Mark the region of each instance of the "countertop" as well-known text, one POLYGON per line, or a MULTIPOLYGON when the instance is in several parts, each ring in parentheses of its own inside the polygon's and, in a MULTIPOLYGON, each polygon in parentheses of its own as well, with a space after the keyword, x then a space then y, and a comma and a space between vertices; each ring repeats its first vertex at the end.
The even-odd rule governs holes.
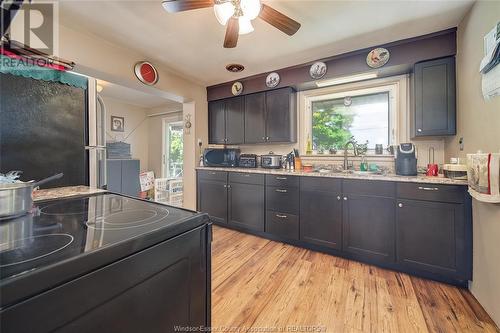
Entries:
POLYGON ((91 195, 96 193, 100 193, 107 192, 106 190, 91 188, 87 186, 71 186, 67 187, 64 187, 38 190, 33 192, 33 200, 36 201, 63 198, 91 195))
POLYGON ((333 178, 352 179, 373 180, 402 182, 425 183, 451 185, 462 185, 467 186, 468 184, 467 180, 458 180, 441 177, 431 177, 423 175, 413 176, 403 176, 392 174, 380 175, 382 174, 364 173, 357 173, 351 174, 347 173, 335 172, 322 173, 316 172, 307 172, 295 170, 274 169, 252 168, 240 168, 218 167, 197 167, 197 170, 227 171, 230 172, 254 173, 265 174, 302 176, 323 177, 333 178))

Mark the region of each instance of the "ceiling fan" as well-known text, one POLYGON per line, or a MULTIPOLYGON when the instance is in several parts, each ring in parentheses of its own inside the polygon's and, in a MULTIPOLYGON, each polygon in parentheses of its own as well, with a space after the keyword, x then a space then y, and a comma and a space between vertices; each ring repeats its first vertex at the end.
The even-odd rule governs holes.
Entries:
POLYGON ((301 25, 299 23, 258 0, 163 0, 162 4, 167 12, 172 13, 210 7, 214 7, 214 11, 217 19, 222 25, 227 25, 224 43, 224 48, 232 48, 236 47, 239 35, 248 33, 254 30, 251 21, 258 17, 290 36, 294 35, 299 29, 301 25))

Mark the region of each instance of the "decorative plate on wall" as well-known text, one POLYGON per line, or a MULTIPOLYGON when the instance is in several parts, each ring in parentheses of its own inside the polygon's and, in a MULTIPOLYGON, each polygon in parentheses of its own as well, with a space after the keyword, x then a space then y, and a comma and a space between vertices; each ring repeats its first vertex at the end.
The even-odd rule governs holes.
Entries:
POLYGON ((231 91, 234 96, 240 95, 243 91, 243 84, 241 82, 237 81, 238 82, 234 82, 232 86, 231 91))
POLYGON ((277 86, 280 82, 280 77, 278 73, 274 72, 271 72, 266 78, 266 86, 269 88, 273 88, 277 86))
POLYGON ((311 78, 316 79, 314 80, 320 79, 326 74, 327 70, 327 65, 323 62, 315 62, 310 68, 309 73, 311 77, 311 78))
POLYGON ((387 49, 383 48, 378 48, 371 50, 368 54, 366 60, 368 66, 372 68, 379 68, 383 66, 388 62, 390 57, 390 53, 387 49))
POLYGON ((155 67, 150 63, 145 61, 142 61, 135 64, 134 71, 137 78, 143 83, 147 85, 153 85, 157 83, 159 78, 158 73, 155 67))

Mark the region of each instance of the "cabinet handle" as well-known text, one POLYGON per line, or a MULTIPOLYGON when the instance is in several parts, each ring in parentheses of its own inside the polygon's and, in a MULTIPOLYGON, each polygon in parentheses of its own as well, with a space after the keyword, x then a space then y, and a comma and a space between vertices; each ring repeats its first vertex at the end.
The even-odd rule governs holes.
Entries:
POLYGON ((231 185, 227 185, 227 188, 230 189, 231 189, 231 185))
POLYGON ((266 141, 269 141, 270 137, 267 136, 266 139, 266 141))
POLYGON ((275 216, 282 219, 286 219, 287 217, 287 215, 277 214, 275 216))
POLYGON ((227 188, 227 185, 226 184, 222 185, 225 187, 223 188, 227 188))
POLYGON ((246 177, 250 177, 250 174, 245 174, 242 176, 246 177))
POLYGON ((418 133, 422 132, 422 130, 420 127, 418 130, 417 128, 417 132, 420 132, 418 133))
POLYGON ((287 177, 276 177, 276 180, 287 180, 287 177))
POLYGON ((398 206, 400 208, 402 208, 404 206, 403 203, 399 203, 398 206))
POLYGON ((281 193, 287 193, 287 190, 285 189, 277 189, 274 191, 281 193))
POLYGON ((262 137, 262 141, 263 139, 265 142, 266 138, 267 137, 262 137))
POLYGON ((419 190, 430 191, 438 191, 439 189, 440 188, 432 187, 425 187, 419 186, 418 188, 419 190))
POLYGON ((209 174, 214 175, 216 175, 216 172, 209 172, 209 174))
POLYGON ((349 199, 347 197, 343 197, 343 200, 346 201, 349 199))
POLYGON ((339 196, 337 196, 337 200, 340 201, 341 199, 341 197, 339 196))

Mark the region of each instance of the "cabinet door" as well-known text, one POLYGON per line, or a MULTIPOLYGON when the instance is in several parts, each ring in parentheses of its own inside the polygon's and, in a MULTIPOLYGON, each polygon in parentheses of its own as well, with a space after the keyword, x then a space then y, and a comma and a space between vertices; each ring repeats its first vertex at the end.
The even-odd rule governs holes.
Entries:
POLYGON ((260 93, 251 94, 245 96, 244 112, 245 118, 245 143, 261 143, 266 141, 266 96, 264 91, 260 93))
POLYGON ((343 197, 343 250, 348 253, 352 254, 359 259, 364 259, 377 262, 393 262, 395 242, 394 236, 395 220, 395 199, 391 198, 372 196, 350 194, 343 197))
POLYGON ((456 135, 456 108, 455 101, 456 97, 455 84, 455 57, 449 57, 436 60, 417 63, 414 69, 415 101, 414 126, 413 133, 415 137, 423 136, 452 135, 456 135))
POLYGON ((140 188, 140 182, 139 178, 140 170, 140 160, 122 160, 122 179, 121 184, 122 182, 122 188, 121 193, 127 195, 135 197, 139 196, 140 188))
POLYGON ((106 170, 107 176, 107 189, 110 191, 114 192, 121 193, 122 189, 122 183, 121 185, 122 180, 121 161, 122 160, 118 160, 108 159, 107 162, 107 166, 106 170))
POLYGON ((214 222, 223 223, 227 223, 227 186, 226 182, 203 180, 199 180, 198 185, 198 210, 202 212, 207 213, 214 222))
POLYGON ((410 200, 398 200, 396 232, 397 236, 397 262, 407 267, 459 278, 467 278, 465 274, 467 255, 465 235, 464 204, 456 204, 410 200))
POLYGON ((341 246, 342 218, 342 202, 340 180, 306 179, 304 176, 301 180, 300 203, 300 239, 307 242, 340 250, 341 246), (337 193, 331 191, 327 191, 326 187, 333 190, 338 189, 337 193))
POLYGON ((225 130, 225 103, 222 99, 218 101, 209 102, 208 107, 209 144, 224 144, 226 135, 225 130))
POLYGON ((260 231, 264 231, 264 203, 264 186, 260 185, 237 183, 229 183, 228 195, 229 215, 228 223, 233 225, 252 230, 260 231))
POLYGON ((293 99, 294 94, 292 88, 285 88, 266 92, 266 137, 268 142, 295 142, 296 138, 295 139, 296 125, 294 119, 296 118, 295 109, 295 102, 293 99))
POLYGON ((230 98, 225 100, 225 128, 226 132, 225 141, 226 144, 240 144, 244 142, 244 121, 243 100, 242 96, 230 98))

